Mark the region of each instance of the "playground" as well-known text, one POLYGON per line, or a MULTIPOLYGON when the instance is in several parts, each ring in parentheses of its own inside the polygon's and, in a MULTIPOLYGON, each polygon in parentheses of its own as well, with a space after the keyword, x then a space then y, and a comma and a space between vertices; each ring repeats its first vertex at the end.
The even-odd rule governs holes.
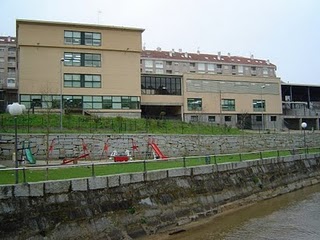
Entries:
MULTIPOLYGON (((37 159, 37 154, 39 150, 39 146, 29 141, 22 141, 17 145, 22 146, 17 149, 17 160, 20 166, 58 165, 63 165, 96 162, 126 162, 144 159, 145 160, 164 160, 168 158, 159 147, 156 142, 156 139, 150 138, 140 147, 134 139, 129 137, 109 137, 104 140, 94 139, 87 140, 83 138, 73 138, 65 136, 66 137, 58 137, 51 139, 48 149, 48 159, 37 159)), ((16 158, 14 153, 12 159, 16 158)))

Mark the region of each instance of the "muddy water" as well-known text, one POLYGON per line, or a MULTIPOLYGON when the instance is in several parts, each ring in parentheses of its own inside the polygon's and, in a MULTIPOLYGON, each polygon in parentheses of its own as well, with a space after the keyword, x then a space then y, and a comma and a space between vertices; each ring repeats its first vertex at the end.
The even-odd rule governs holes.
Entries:
POLYGON ((268 200, 263 201, 253 205, 215 217, 201 220, 179 228, 182 232, 171 235, 169 235, 170 232, 160 234, 153 236, 149 236, 142 239, 163 240, 184 240, 189 239, 193 240, 224 239, 228 240, 243 239, 251 240, 262 239, 304 239, 313 240, 320 239, 320 185, 316 185, 268 200))

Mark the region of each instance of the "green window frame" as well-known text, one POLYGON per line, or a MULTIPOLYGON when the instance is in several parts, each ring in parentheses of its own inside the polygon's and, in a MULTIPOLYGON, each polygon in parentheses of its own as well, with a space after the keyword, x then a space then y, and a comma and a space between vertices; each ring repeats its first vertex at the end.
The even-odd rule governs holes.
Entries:
POLYGON ((221 107, 222 111, 235 111, 235 99, 222 99, 221 102, 221 107))
POLYGON ((69 45, 77 45, 96 46, 101 46, 101 33, 97 32, 85 32, 75 31, 65 30, 64 33, 64 44, 69 45))
POLYGON ((266 110, 266 104, 265 100, 259 99, 261 100, 254 99, 253 102, 253 111, 256 112, 265 112, 266 110))
POLYGON ((101 75, 91 74, 64 74, 64 87, 71 88, 101 88, 101 75))
POLYGON ((65 52, 64 55, 64 65, 67 66, 75 66, 94 67, 101 67, 101 54, 84 53, 70 52, 65 52))
POLYGON ((202 99, 200 98, 189 98, 188 97, 187 102, 188 111, 202 111, 202 99))

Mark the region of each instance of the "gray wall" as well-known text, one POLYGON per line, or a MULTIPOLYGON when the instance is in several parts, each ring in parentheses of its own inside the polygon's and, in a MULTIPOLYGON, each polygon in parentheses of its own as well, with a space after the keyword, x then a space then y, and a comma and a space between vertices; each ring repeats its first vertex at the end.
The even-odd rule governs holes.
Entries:
MULTIPOLYGON (((119 152, 123 152, 132 147, 131 138, 139 147, 139 151, 136 152, 136 157, 140 159, 145 157, 148 145, 148 139, 154 139, 163 153, 170 157, 175 157, 227 153, 265 150, 270 149, 275 150, 299 148, 304 146, 304 137, 303 132, 299 132, 292 134, 285 133, 273 134, 249 134, 228 136, 226 135, 217 136, 203 135, 149 135, 145 134, 135 135, 127 135, 123 134, 119 135, 85 134, 50 135, 47 142, 47 136, 43 134, 34 134, 30 135, 24 134, 19 134, 19 144, 18 148, 21 148, 23 141, 30 141, 32 151, 37 159, 46 159, 47 150, 52 143, 54 149, 49 155, 49 159, 78 156, 83 152, 83 143, 85 143, 90 153, 91 159, 102 159, 107 157, 103 150, 106 143, 109 145, 108 151, 111 152, 115 149, 119 152)), ((0 141, 9 141, 5 144, 0 144, 0 150, 4 158, 11 159, 14 147, 14 134, 1 134, 0 141)), ((308 147, 320 147, 320 134, 314 132, 306 131, 306 143, 308 147)))
POLYGON ((93 239, 129 239, 146 234, 153 234, 166 227, 173 227, 190 222, 202 217, 213 215, 228 209, 233 208, 286 193, 307 186, 319 183, 320 177, 320 155, 311 154, 302 159, 303 155, 243 162, 156 171, 149 172, 59 181, 0 186, 0 239, 30 239, 93 239))

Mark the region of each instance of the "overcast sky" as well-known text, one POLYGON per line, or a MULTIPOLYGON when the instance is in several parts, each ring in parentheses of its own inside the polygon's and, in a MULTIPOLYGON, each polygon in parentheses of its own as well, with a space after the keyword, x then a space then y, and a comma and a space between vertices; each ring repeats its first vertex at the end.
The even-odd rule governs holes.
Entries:
POLYGON ((185 52, 195 52, 199 49, 203 53, 209 53, 216 54, 219 50, 224 55, 228 54, 249 57, 252 53, 255 58, 268 59, 277 66, 277 74, 283 82, 297 83, 320 84, 320 74, 316 70, 320 70, 320 0, 156 0, 50 0, 2 0, 0 4, 0 35, 5 35, 15 36, 15 18, 26 19, 86 23, 144 28, 143 43, 147 49, 155 49, 160 46, 162 50, 181 49, 185 52))

